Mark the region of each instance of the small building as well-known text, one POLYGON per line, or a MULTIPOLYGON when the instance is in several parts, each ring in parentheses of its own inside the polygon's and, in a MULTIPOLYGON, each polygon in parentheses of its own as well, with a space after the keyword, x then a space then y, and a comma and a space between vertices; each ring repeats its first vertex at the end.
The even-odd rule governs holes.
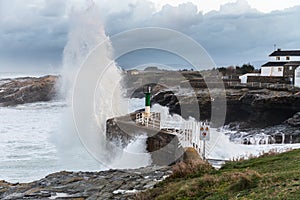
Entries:
POLYGON ((289 83, 295 85, 295 81, 296 75, 295 71, 300 65, 300 50, 285 50, 277 49, 277 50, 270 54, 269 56, 270 60, 261 67, 261 76, 266 77, 275 77, 280 78, 287 83, 289 83))

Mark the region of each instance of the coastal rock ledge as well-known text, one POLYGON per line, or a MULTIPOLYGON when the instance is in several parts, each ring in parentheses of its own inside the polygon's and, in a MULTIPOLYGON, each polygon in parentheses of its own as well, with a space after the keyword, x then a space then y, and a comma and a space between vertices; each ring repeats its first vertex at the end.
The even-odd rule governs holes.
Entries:
POLYGON ((40 101, 49 101, 56 97, 56 84, 60 76, 47 75, 47 76, 37 78, 33 77, 27 77, 11 79, 4 79, 0 80, 0 106, 12 106, 20 104, 37 102, 40 101))
POLYGON ((25 199, 64 199, 81 200, 85 199, 89 200, 104 199, 135 199, 136 193, 153 187, 157 183, 169 176, 172 172, 170 167, 162 167, 150 166, 145 168, 122 170, 112 170, 96 172, 70 172, 64 171, 51 174, 40 180, 29 183, 17 183, 13 184, 4 181, 0 181, 0 199, 4 200, 25 199))

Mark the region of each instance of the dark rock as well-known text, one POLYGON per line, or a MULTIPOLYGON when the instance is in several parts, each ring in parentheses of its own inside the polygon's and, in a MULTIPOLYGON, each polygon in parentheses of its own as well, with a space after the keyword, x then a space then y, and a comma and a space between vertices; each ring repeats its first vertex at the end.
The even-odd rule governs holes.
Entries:
POLYGON ((0 188, 5 188, 5 192, 0 192, 0 199, 47 199, 51 198, 62 199, 134 199, 135 193, 151 188, 160 181, 171 174, 170 167, 164 167, 151 166, 143 168, 126 170, 113 170, 97 172, 68 172, 64 171, 52 174, 38 181, 30 182, 32 183, 11 184, 4 181, 0 181, 0 188))
POLYGON ((151 155, 152 160, 153 164, 162 165, 171 165, 178 161, 182 159, 182 156, 184 152, 182 148, 178 145, 180 144, 178 137, 174 135, 168 133, 162 130, 161 130, 154 135, 147 138, 146 145, 146 149, 151 155))
MULTIPOLYGON (((225 125, 235 121, 242 122, 244 127, 265 127, 279 124, 291 117, 298 111, 300 110, 300 95, 294 94, 292 92, 284 91, 275 91, 266 89, 254 90, 245 89, 226 89, 226 111, 225 125)), ((188 94, 183 94, 177 95, 173 92, 169 91, 163 91, 159 93, 152 98, 152 104, 158 103, 163 106, 168 106, 170 114, 178 114, 185 118, 192 117, 199 120, 211 120, 212 99, 211 93, 215 91, 201 90, 194 95, 188 94)), ((218 103, 218 99, 213 99, 215 101, 214 108, 218 111, 218 105, 224 103, 221 98, 218 103)), ((220 110, 220 114, 225 111, 220 110)), ((212 95, 216 97, 216 94, 212 95)))
POLYGON ((300 112, 297 112, 293 117, 289 118, 286 122, 290 125, 296 127, 300 127, 300 112))
POLYGON ((1 83, 0 84, 0 106, 13 106, 18 104, 31 103, 41 101, 49 101, 56 97, 57 92, 56 91, 56 84, 59 78, 58 76, 49 76, 51 75, 38 78, 27 77, 25 78, 8 79, 1 83))
POLYGON ((161 91, 161 90, 166 89, 166 87, 162 85, 153 83, 149 84, 146 84, 137 88, 131 88, 127 89, 127 96, 129 96, 131 98, 143 98, 145 96, 144 92, 145 88, 151 87, 151 94, 154 95, 161 91))

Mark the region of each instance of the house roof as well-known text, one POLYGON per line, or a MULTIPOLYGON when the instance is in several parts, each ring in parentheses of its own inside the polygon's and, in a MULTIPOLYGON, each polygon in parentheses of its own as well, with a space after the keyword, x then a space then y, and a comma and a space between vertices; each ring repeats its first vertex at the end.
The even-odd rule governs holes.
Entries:
POLYGON ((300 56, 300 50, 281 50, 279 49, 275 51, 268 56, 300 56))
POLYGON ((265 63, 265 64, 261 66, 264 67, 278 67, 276 66, 280 67, 278 66, 283 66, 288 63, 290 62, 267 62, 269 63, 265 63))

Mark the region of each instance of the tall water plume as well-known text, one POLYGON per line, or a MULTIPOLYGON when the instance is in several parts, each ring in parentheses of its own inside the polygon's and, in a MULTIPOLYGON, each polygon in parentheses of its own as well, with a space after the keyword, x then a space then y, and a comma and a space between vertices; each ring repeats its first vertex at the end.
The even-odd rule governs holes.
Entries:
POLYGON ((62 133, 57 137, 59 153, 65 163, 69 165, 71 170, 75 170, 74 166, 80 170, 84 167, 84 170, 97 170, 109 167, 118 168, 132 168, 147 165, 150 161, 149 155, 145 156, 145 139, 136 138, 125 150, 117 148, 109 148, 112 146, 107 144, 105 137, 106 120, 111 117, 123 115, 128 112, 127 105, 127 100, 123 99, 121 81, 122 83, 122 71, 111 58, 112 52, 112 47, 101 22, 100 13, 96 5, 92 2, 82 8, 75 8, 71 7, 69 16, 70 22, 68 41, 64 51, 61 94, 65 97, 68 103, 73 106, 68 109, 64 116, 62 133), (76 96, 76 92, 80 94, 80 90, 86 91, 91 90, 94 95, 94 103, 86 102, 87 97, 83 95, 76 96), (77 122, 73 120, 76 110, 84 109, 84 111, 77 122), (90 85, 84 81, 80 81, 83 76, 88 79, 95 79, 96 85, 90 85), (106 43, 105 48, 98 54, 99 47, 102 43, 106 43), (96 58, 90 65, 89 60, 95 54, 96 58), (100 165, 96 160, 105 165, 105 167, 100 165), (114 161, 115 156, 119 161, 114 161), (109 65, 103 65, 103 63, 109 63, 109 65), (141 153, 143 156, 136 156, 141 153), (83 106, 79 108, 74 106, 83 106))

